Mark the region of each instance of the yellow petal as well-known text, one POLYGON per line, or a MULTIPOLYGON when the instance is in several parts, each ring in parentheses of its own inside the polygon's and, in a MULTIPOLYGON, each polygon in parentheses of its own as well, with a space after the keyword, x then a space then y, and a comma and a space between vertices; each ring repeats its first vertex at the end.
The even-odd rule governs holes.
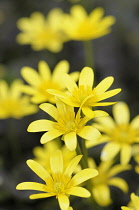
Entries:
POLYGON ((111 130, 115 128, 115 123, 113 119, 111 118, 113 117, 107 116, 109 117, 104 117, 95 119, 95 121, 99 123, 98 125, 101 124, 99 125, 103 127, 102 128, 106 133, 108 130, 108 133, 112 131, 111 130))
POLYGON ((105 92, 112 84, 114 80, 114 78, 112 77, 108 77, 104 79, 95 87, 95 92, 100 95, 101 94, 105 92))
POLYGON ((83 106, 82 109, 83 114, 89 118, 92 119, 90 118, 94 118, 95 112, 94 114, 94 110, 93 112, 92 109, 86 106, 83 106))
POLYGON ((77 156, 71 160, 66 169, 64 173, 66 175, 71 176, 78 164, 82 157, 82 155, 79 155, 77 156))
POLYGON ((113 178, 108 181, 108 184, 119 188, 120 189, 124 192, 127 193, 128 191, 128 186, 125 180, 121 178, 117 177, 113 178))
POLYGON ((79 20, 84 20, 87 16, 87 14, 84 8, 80 5, 76 5, 70 8, 72 9, 70 10, 71 14, 75 19, 76 21, 76 19, 79 20))
POLYGON ((91 12, 89 16, 92 21, 92 22, 96 22, 100 20, 104 14, 104 9, 100 7, 95 8, 92 12, 91 12))
POLYGON ((69 69, 69 65, 68 61, 64 60, 60 61, 55 67, 53 73, 52 80, 58 82, 59 81, 63 81, 64 83, 63 77, 62 79, 63 75, 63 74, 68 73, 69 69))
POLYGON ((94 73, 92 69, 88 67, 84 67, 81 72, 79 78, 79 89, 81 85, 82 86, 83 86, 91 91, 92 89, 92 88, 94 81, 94 73))
POLYGON ((72 92, 77 91, 78 91, 78 88, 76 84, 67 73, 66 75, 65 73, 64 78, 65 84, 68 90, 73 94, 75 94, 72 92))
POLYGON ((61 194, 60 194, 57 196, 58 200, 61 210, 64 210, 68 209, 70 202, 69 204, 69 200, 68 196, 61 194))
POLYGON ((37 120, 33 122, 28 126, 28 127, 27 131, 30 132, 36 132, 47 131, 53 128, 55 124, 55 123, 49 120, 37 120))
POLYGON ((51 77, 51 71, 48 65, 45 61, 40 61, 38 65, 39 72, 42 79, 46 81, 49 81, 51 77))
POLYGON ((134 206, 136 210, 137 208, 138 210, 139 204, 139 196, 137 196, 133 193, 131 193, 131 199, 134 206))
POLYGON ((101 136, 100 132, 95 128, 92 126, 85 126, 83 127, 79 130, 77 134, 83 138, 89 140, 96 142, 99 141, 99 140, 101 136))
POLYGON ((79 78, 79 72, 75 71, 76 72, 73 72, 69 74, 72 79, 72 80, 76 82, 79 78))
POLYGON ((121 209, 124 210, 133 210, 130 208, 122 206, 121 209))
POLYGON ((46 179, 50 177, 50 175, 40 164, 33 160, 27 160, 27 164, 39 177, 45 181, 46 179))
POLYGON ((109 205, 113 202, 112 201, 110 197, 110 191, 108 186, 104 185, 97 185, 99 186, 94 186, 92 189, 93 195, 96 201, 100 206, 104 206, 104 207, 109 205))
POLYGON ((115 104, 117 102, 103 102, 97 103, 99 102, 96 103, 92 102, 92 105, 93 107, 98 106, 107 106, 115 104))
POLYGON ((111 97, 119 93, 121 90, 120 88, 112 90, 111 90, 104 93, 98 96, 98 101, 100 101, 111 97))
POLYGON ((52 140, 62 135, 64 133, 60 131, 55 129, 53 129, 44 134, 43 135, 41 138, 41 140, 40 140, 42 144, 43 144, 52 140))
POLYGON ((105 117, 109 115, 107 112, 101 110, 98 110, 94 111, 94 118, 99 117, 105 117))
POLYGON ((66 191, 67 194, 81 197, 85 197, 86 198, 91 196, 91 193, 86 189, 82 187, 73 187, 71 188, 66 191))
POLYGON ((39 193, 37 194, 33 194, 28 197, 31 199, 37 199, 51 197, 57 195, 54 193, 39 193))
POLYGON ((123 144, 121 150, 120 160, 122 164, 126 164, 130 161, 132 154, 132 149, 131 145, 127 144, 123 144))
POLYGON ((29 95, 33 95, 36 94, 37 90, 34 88, 28 85, 23 85, 21 86, 21 90, 24 94, 25 93, 29 95))
POLYGON ((63 173, 63 159, 62 152, 59 150, 58 150, 52 155, 54 156, 51 156, 50 160, 50 164, 52 172, 56 174, 57 173, 63 173))
POLYGON ((130 119, 130 114, 129 109, 126 103, 122 102, 118 102, 117 104, 113 106, 113 113, 115 120, 117 124, 128 124, 130 119))
POLYGON ((38 87, 39 86, 41 82, 39 74, 34 69, 30 67, 23 67, 21 70, 21 74, 23 78, 24 78, 26 82, 35 87, 38 87))
POLYGON ((6 97, 7 97, 8 93, 8 88, 9 90, 8 84, 3 80, 1 80, 0 83, 0 98, 2 99, 6 97))
POLYGON ((137 129, 139 128, 139 115, 138 115, 131 121, 130 125, 132 128, 137 129))
POLYGON ((45 190, 46 185, 38 183, 32 182, 23 182, 19 184, 16 186, 17 191, 18 190, 34 190, 46 192, 46 188, 45 190))
POLYGON ((21 89, 22 81, 18 79, 14 80, 14 81, 11 86, 10 91, 10 93, 12 97, 13 98, 17 99, 18 98, 21 96, 21 89))
POLYGON ((110 169, 112 170, 109 170, 108 175, 107 173, 108 177, 116 176, 115 175, 121 172, 127 170, 129 170, 133 167, 130 165, 124 165, 118 164, 114 166, 110 169))
POLYGON ((70 132, 66 134, 63 136, 63 138, 67 147, 70 151, 74 151, 76 149, 77 145, 77 137, 75 132, 70 132))
POLYGON ((98 171, 94 169, 86 168, 88 169, 85 169, 79 172, 71 179, 71 183, 73 183, 72 187, 73 186, 75 186, 80 184, 85 181, 98 175, 98 171))
POLYGON ((117 143, 110 142, 106 144, 103 149, 101 155, 101 160, 104 161, 112 160, 118 153, 120 150, 120 145, 117 143))
POLYGON ((57 121, 58 119, 58 115, 57 108, 53 105, 48 103, 44 103, 39 106, 40 108, 51 116, 57 121))

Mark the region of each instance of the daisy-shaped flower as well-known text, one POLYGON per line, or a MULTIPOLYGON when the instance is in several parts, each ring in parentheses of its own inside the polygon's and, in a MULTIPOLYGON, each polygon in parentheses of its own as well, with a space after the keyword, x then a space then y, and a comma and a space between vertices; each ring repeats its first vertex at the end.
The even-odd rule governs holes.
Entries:
POLYGON ((129 207, 123 206, 120 208, 123 210, 138 210, 139 208, 139 196, 138 196, 133 193, 131 193, 131 201, 128 206, 129 207))
MULTIPOLYGON (((23 67, 21 70, 21 74, 24 79, 30 85, 25 85, 22 87, 22 91, 27 94, 32 96, 30 100, 34 103, 40 103, 48 101, 51 103, 55 103, 55 97, 47 92, 46 91, 46 90, 52 88, 61 91, 65 90, 66 87, 63 81, 63 75, 64 73, 68 73, 69 69, 69 65, 68 61, 64 60, 62 60, 56 65, 52 74, 51 75, 51 71, 48 65, 45 61, 40 61, 38 65, 38 72, 34 69, 30 67, 23 67)), ((75 73, 71 73, 71 77, 75 80, 79 79, 78 78, 79 73, 77 72, 73 72, 75 73)))
MULTIPOLYGON (((62 141, 63 139, 66 145, 69 150, 73 151, 76 149, 77 143, 77 135, 85 139, 90 140, 95 142, 99 140, 101 135, 99 131, 95 128, 91 126, 85 124, 91 119, 86 117, 81 118, 80 116, 80 112, 78 112, 75 116, 74 108, 64 103, 57 99, 56 103, 57 109, 55 106, 48 103, 41 104, 40 107, 43 110, 56 120, 56 122, 44 119, 35 121, 30 124, 28 128, 29 133, 30 132, 34 132, 47 131, 41 138, 41 143, 43 144, 52 140, 57 137, 62 136, 62 141)), ((97 117, 97 110, 95 113, 97 117)))
POLYGON ((38 12, 33 12, 29 18, 25 17, 19 19, 17 23, 18 28, 22 31, 18 34, 17 38, 17 42, 20 44, 30 44, 34 51, 35 50, 40 50, 47 49, 52 52, 56 53, 62 50, 63 44, 63 42, 67 40, 66 36, 63 33, 60 28, 62 23, 63 18, 63 14, 62 10, 57 8, 58 9, 52 9, 48 14, 46 18, 42 13, 38 12))
POLYGON ((28 96, 23 96, 21 91, 22 81, 21 81, 17 79, 16 80, 15 79, 9 88, 8 84, 4 80, 0 80, 0 119, 4 119, 12 117, 13 118, 19 119, 27 115, 33 114, 37 112, 38 110, 37 106, 35 105, 30 104, 30 101, 28 96))
POLYGON ((122 102, 120 102, 113 106, 113 114, 115 121, 109 116, 101 118, 96 119, 97 124, 94 124, 95 127, 104 133, 102 137, 103 142, 107 142, 107 143, 104 147, 101 154, 101 158, 104 162, 105 161, 112 159, 121 151, 120 156, 120 160, 122 164, 127 164, 130 160, 134 147, 132 147, 133 144, 139 142, 139 116, 136 116, 130 123, 130 112, 128 107, 126 103, 122 102))
POLYGON ((95 9, 88 15, 85 9, 80 5, 76 5, 72 7, 71 10, 70 14, 65 14, 65 17, 63 23, 63 29, 66 34, 69 38, 69 39, 76 40, 84 41, 89 40, 95 39, 103 36, 111 32, 111 28, 110 27, 115 23, 115 19, 113 16, 109 16, 103 17, 104 13, 104 9, 102 8, 97 8, 95 9))
MULTIPOLYGON (((105 99, 109 98, 117 94, 122 90, 120 89, 116 89, 108 91, 107 91, 112 84, 114 80, 114 78, 112 77, 108 77, 102 80, 97 86, 93 88, 94 78, 94 73, 92 69, 88 67, 84 67, 81 72, 79 78, 78 87, 76 84, 68 74, 65 74, 64 78, 65 84, 69 92, 68 94, 55 90, 46 90, 50 93, 57 96, 57 97, 65 103, 71 106, 77 107, 81 107, 84 114, 85 115, 91 118, 95 117, 94 116, 94 113, 91 108, 93 107, 100 106, 107 106, 115 103, 113 102, 99 102, 105 99)), ((105 114, 101 110, 100 116, 102 113, 102 117, 105 114)))
POLYGON ((65 145, 61 147, 59 143, 56 141, 51 141, 47 143, 42 146, 44 147, 38 146, 33 149, 34 158, 35 156, 34 160, 40 164, 42 166, 49 172, 51 171, 49 160, 50 158, 58 149, 61 150, 64 161, 64 167, 68 167, 67 166, 71 159, 76 156, 76 152, 74 151, 69 151, 65 145))
POLYGON ((74 170, 79 162, 82 156, 81 155, 77 156, 73 159, 70 162, 65 170, 63 168, 63 158, 62 154, 60 150, 58 150, 50 159, 51 173, 49 173, 38 163, 36 161, 30 160, 27 161, 27 165, 42 179, 44 180, 45 184, 43 184, 32 182, 24 182, 17 185, 16 189, 21 190, 35 190, 43 192, 43 193, 34 194, 30 195, 30 199, 34 199, 45 198, 53 196, 55 196, 58 200, 61 210, 68 210, 69 206, 69 195, 72 195, 82 197, 90 197, 90 192, 84 188, 79 186, 80 184, 89 179, 93 177, 98 175, 98 174, 97 170, 88 168, 80 171, 76 175, 72 176, 72 174, 74 170))
POLYGON ((125 193, 129 192, 128 191, 128 186, 125 180, 119 177, 117 177, 117 174, 123 171, 131 169, 131 166, 129 165, 124 165, 118 164, 113 166, 113 161, 110 161, 102 162, 97 166, 94 160, 90 158, 89 160, 89 164, 90 168, 95 168, 100 173, 93 179, 91 179, 92 185, 92 193, 94 197, 95 200, 98 204, 99 205, 104 207, 109 205, 113 202, 112 201, 110 194, 110 186, 114 186, 118 188, 124 192, 125 193))

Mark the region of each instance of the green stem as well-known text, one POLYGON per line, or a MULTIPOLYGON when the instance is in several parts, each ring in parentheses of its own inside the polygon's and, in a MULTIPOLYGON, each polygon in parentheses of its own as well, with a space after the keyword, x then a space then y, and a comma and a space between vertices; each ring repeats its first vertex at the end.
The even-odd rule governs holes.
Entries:
POLYGON ((94 71, 94 59, 93 50, 92 41, 90 40, 86 41, 83 42, 84 46, 84 49, 85 63, 86 66, 93 68, 94 71))

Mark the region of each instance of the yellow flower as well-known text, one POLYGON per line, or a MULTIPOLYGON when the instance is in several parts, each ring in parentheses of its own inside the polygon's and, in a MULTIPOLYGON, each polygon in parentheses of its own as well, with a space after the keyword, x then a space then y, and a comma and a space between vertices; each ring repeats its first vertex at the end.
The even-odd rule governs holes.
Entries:
POLYGON ((120 159, 122 164, 126 164, 129 162, 132 155, 133 149, 132 144, 137 143, 139 142, 139 129, 138 131, 139 123, 139 116, 135 117, 130 123, 130 112, 128 107, 126 103, 122 102, 120 102, 113 106, 113 113, 115 121, 109 116, 101 118, 96 119, 97 124, 94 124, 95 127, 104 133, 104 135, 102 135, 102 140, 106 142, 108 142, 104 147, 101 154, 101 160, 106 161, 114 158, 118 153, 121 149, 120 159))
POLYGON ((34 160, 40 164, 42 166, 49 172, 51 171, 50 166, 49 160, 52 155, 59 149, 61 150, 63 156, 64 162, 64 167, 68 167, 67 166, 71 159, 76 156, 76 155, 75 151, 72 152, 70 151, 64 146, 61 147, 59 143, 55 141, 51 141, 49 142, 45 144, 44 143, 44 147, 38 146, 33 149, 33 153, 35 157, 34 160))
MULTIPOLYGON (((81 107, 84 114, 85 115, 91 118, 95 117, 94 116, 94 111, 92 111, 91 107, 102 106, 107 106, 115 103, 113 102, 99 102, 105 99, 109 98, 117 94, 122 90, 120 89, 116 89, 108 91, 107 92, 108 88, 113 84, 114 78, 112 77, 108 77, 104 79, 94 88, 92 88, 94 81, 94 74, 92 69, 88 67, 84 67, 81 72, 79 78, 78 87, 76 84, 68 74, 65 74, 64 80, 66 86, 69 91, 69 93, 68 94, 55 90, 46 90, 50 93, 57 96, 57 97, 65 103, 71 106, 77 107, 81 107)), ((100 116, 104 116, 108 115, 106 112, 102 111, 98 111, 100 116)))
POLYGON ((54 196, 57 198, 61 209, 63 210, 67 210, 69 207, 69 195, 72 195, 82 197, 90 197, 90 192, 84 188, 83 187, 79 187, 80 184, 89 179, 93 177, 98 175, 98 174, 97 170, 93 169, 89 169, 89 168, 82 170, 72 177, 72 174, 77 165, 82 157, 81 155, 76 156, 74 159, 72 159, 65 170, 63 170, 63 159, 62 154, 60 150, 59 150, 50 158, 51 174, 48 173, 41 165, 36 162, 32 160, 27 160, 27 164, 39 177, 45 181, 45 184, 43 184, 32 182, 24 182, 17 185, 16 189, 21 190, 35 190, 43 192, 43 193, 34 194, 30 195, 30 199, 34 199, 45 198, 49 197, 54 196))
POLYGON ((110 28, 115 22, 115 18, 112 16, 103 17, 104 13, 104 9, 99 7, 95 9, 88 15, 85 10, 81 5, 74 5, 76 6, 72 6, 70 14, 65 14, 65 17, 63 23, 63 29, 66 34, 69 38, 69 39, 76 40, 84 41, 89 40, 95 39, 103 36, 111 32, 111 28, 110 28))
POLYGON ((57 99, 56 103, 57 107, 57 109, 55 106, 48 103, 41 104, 40 107, 43 110, 56 120, 56 122, 48 120, 43 119, 41 120, 37 120, 33 122, 29 125, 28 130, 30 132, 34 132, 47 131, 41 138, 41 143, 43 144, 52 140, 62 135, 62 141, 63 139, 66 145, 69 150, 73 151, 76 149, 77 143, 77 135, 78 135, 82 138, 93 141, 95 142, 99 140, 101 135, 99 131, 95 128, 93 126, 85 125, 90 119, 90 118, 85 117, 81 118, 80 116, 80 112, 78 112, 75 117, 75 115, 74 108, 65 104, 59 100, 57 99))
MULTIPOLYGON (((65 60, 63 60, 59 62, 54 69, 53 73, 51 75, 51 71, 48 65, 45 61, 40 61, 38 65, 38 72, 34 69, 30 67, 23 67, 21 70, 21 74, 24 79, 30 85, 25 85, 22 87, 22 91, 27 94, 32 95, 31 100, 34 103, 40 103, 48 101, 51 103, 55 103, 55 97, 47 92, 46 91, 47 89, 52 88, 58 90, 62 90, 62 91, 67 87, 64 85, 63 78, 63 74, 68 72, 69 70, 69 63, 65 60)), ((72 78, 75 80, 79 79, 78 78, 78 72, 73 72, 75 73, 71 73, 72 78)))
POLYGON ((128 204, 129 207, 122 206, 121 209, 124 210, 134 210, 132 209, 137 210, 139 209, 139 196, 138 196, 133 193, 131 193, 131 201, 129 205, 128 204))
POLYGON ((101 162, 98 167, 97 165, 96 165, 94 160, 90 158, 89 160, 89 164, 90 168, 94 168, 99 171, 97 172, 100 174, 93 179, 91 179, 92 185, 92 193, 96 202, 101 206, 105 206, 103 207, 110 205, 112 202, 110 195, 110 190, 109 186, 113 186, 117 187, 123 191, 125 193, 127 193, 128 189, 128 186, 125 180, 121 178, 117 177, 115 177, 117 174, 123 171, 128 170, 131 168, 130 165, 123 165, 119 164, 112 166, 113 165, 113 161, 101 162))
POLYGON ((63 42, 67 40, 66 37, 60 29, 60 25, 62 24, 63 17, 63 13, 61 9, 53 9, 49 12, 47 17, 45 17, 42 13, 38 12, 33 12, 29 18, 25 17, 24 18, 20 18, 17 23, 18 28, 22 31, 17 37, 17 42, 20 44, 29 44, 32 46, 33 50, 40 50, 47 49, 55 53, 61 51, 63 46, 63 42))
POLYGON ((0 119, 3 119, 10 118, 10 117, 18 119, 23 117, 37 112, 38 110, 38 108, 36 106, 29 103, 29 97, 25 96, 22 96, 21 89, 22 82, 20 80, 16 79, 16 81, 15 79, 9 88, 8 85, 4 80, 0 80, 0 119))

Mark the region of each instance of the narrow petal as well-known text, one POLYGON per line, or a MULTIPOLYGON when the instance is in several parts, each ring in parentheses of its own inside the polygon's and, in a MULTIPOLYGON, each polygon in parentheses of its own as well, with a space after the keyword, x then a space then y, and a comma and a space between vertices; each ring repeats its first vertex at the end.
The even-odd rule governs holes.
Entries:
POLYGON ((51 71, 48 65, 45 61, 40 61, 38 65, 39 72, 42 79, 46 81, 49 81, 51 77, 51 71))
POLYGON ((28 127, 27 131, 30 132, 36 132, 47 131, 51 129, 53 129, 53 128, 55 124, 56 123, 49 120, 35 120, 37 121, 32 122, 28 127))
POLYGON ((114 121, 112 117, 108 116, 109 117, 98 118, 94 120, 97 122, 105 128, 106 131, 107 129, 109 134, 109 130, 110 131, 116 127, 114 126, 116 126, 114 121))
POLYGON ((94 111, 90 108, 86 106, 83 106, 82 109, 83 114, 89 118, 92 119, 90 118, 94 118, 94 111))
POLYGON ((131 208, 123 206, 120 208, 123 210, 131 210, 131 208))
POLYGON ((45 181, 46 181, 46 179, 50 177, 50 175, 40 164, 33 160, 27 160, 27 164, 39 177, 45 181))
POLYGON ((69 204, 70 204, 68 196, 61 194, 57 196, 58 198, 59 205, 61 209, 61 210, 65 210, 69 208, 69 204))
POLYGON ((93 107, 100 106, 109 106, 115 104, 117 102, 103 102, 97 103, 99 102, 94 103, 93 101, 92 105, 93 107))
POLYGON ((67 98, 67 94, 64 93, 60 91, 53 89, 47 89, 47 92, 50 94, 57 96, 59 98, 65 98, 63 99, 67 98))
POLYGON ((137 129, 139 128, 139 115, 138 115, 131 121, 130 125, 132 128, 137 129))
POLYGON ((68 73, 69 69, 69 65, 68 61, 64 60, 60 61, 55 67, 53 73, 52 80, 57 82, 58 81, 63 81, 64 83, 63 77, 62 79, 63 75, 63 74, 68 73))
POLYGON ((34 87, 27 85, 23 85, 21 86, 21 90, 24 94, 25 93, 29 95, 33 95, 36 94, 36 89, 34 87))
POLYGON ((105 92, 112 84, 114 80, 114 78, 112 77, 108 77, 104 79, 95 87, 95 92, 100 95, 101 94, 105 92))
POLYGON ((115 120, 117 124, 128 124, 130 119, 130 112, 128 107, 126 103, 122 102, 118 102, 117 104, 113 106, 113 113, 115 120))
POLYGON ((139 196, 137 196, 133 193, 131 193, 131 199, 134 206, 136 210, 137 208, 138 210, 139 204, 139 196))
POLYGON ((132 149, 131 145, 127 144, 123 144, 125 145, 122 145, 121 153, 120 160, 122 164, 128 164, 129 160, 130 161, 132 154, 132 149))
POLYGON ((23 182, 19 184, 16 186, 17 191, 18 190, 34 190, 46 192, 46 188, 45 190, 46 186, 46 185, 38 183, 32 182, 23 182))
POLYGON ((110 177, 114 176, 121 172, 127 170, 129 170, 133 167, 130 165, 124 165, 118 164, 114 166, 110 169, 112 170, 109 170, 108 175, 107 173, 108 177, 110 177))
POLYGON ((125 180, 121 178, 117 177, 113 178, 108 181, 108 184, 119 188, 120 189, 124 192, 127 193, 128 191, 128 186, 125 180))
POLYGON ((109 205, 113 202, 112 201, 110 197, 110 191, 108 186, 104 185, 97 185, 99 186, 94 186, 92 189, 93 194, 96 201, 100 206, 104 206, 104 207, 109 205))
POLYGON ((76 149, 77 145, 77 137, 75 132, 70 132, 66 134, 63 136, 63 138, 67 147, 70 151, 74 151, 76 149))
POLYGON ((98 110, 94 111, 94 118, 101 117, 105 117, 109 115, 107 112, 101 110, 98 110))
POLYGON ((119 93, 121 90, 120 88, 112 90, 106 92, 101 95, 98 96, 98 101, 102 101, 103 100, 111 97, 119 93))
POLYGON ((78 164, 82 157, 82 155, 79 155, 77 156, 71 160, 66 169, 64 173, 66 175, 71 176, 78 164))
POLYGON ((86 168, 88 169, 85 169, 77 173, 71 180, 71 182, 74 184, 72 185, 73 187, 80 184, 85 181, 98 175, 98 171, 94 169, 86 168))
POLYGON ((7 97, 9 88, 7 83, 3 80, 1 80, 0 83, 0 98, 2 99, 6 97, 7 97))
POLYGON ((43 135, 41 138, 41 140, 40 140, 42 144, 43 144, 52 140, 62 135, 64 133, 60 131, 55 129, 53 129, 49 131, 44 134, 43 135))
POLYGON ((48 103, 44 103, 39 106, 40 108, 51 116, 57 121, 58 119, 58 113, 57 108, 53 105, 48 103))
POLYGON ((66 75, 65 73, 64 78, 65 84, 68 90, 73 94, 74 91, 78 91, 78 88, 76 84, 67 73, 66 75))
POLYGON ((51 197, 57 195, 54 193, 39 193, 37 194, 33 194, 28 197, 31 199, 37 199, 51 197))
POLYGON ((18 79, 16 79, 12 84, 10 89, 10 93, 13 99, 14 98, 19 98, 21 94, 21 89, 22 81, 18 79))
POLYGON ((97 129, 92 126, 85 126, 83 127, 79 130, 77 134, 81 137, 85 139, 90 140, 95 142, 99 141, 100 137, 101 139, 101 134, 100 133, 97 129))
POLYGON ((59 150, 57 150, 53 156, 51 156, 50 160, 50 164, 52 172, 55 173, 60 173, 58 172, 63 173, 63 159, 62 152, 59 150))
POLYGON ((82 187, 75 187, 68 189, 66 192, 67 194, 81 197, 85 197, 86 198, 91 196, 91 193, 86 189, 82 187))
POLYGON ((103 149, 101 155, 101 160, 104 161, 112 160, 118 153, 120 150, 120 145, 118 143, 110 142, 106 144, 103 149))
POLYGON ((33 68, 29 67, 23 67, 21 70, 21 74, 23 78, 24 78, 26 82, 35 87, 38 87, 39 86, 41 82, 40 77, 37 71, 36 72, 33 68))
POLYGON ((94 73, 92 69, 88 67, 84 67, 81 72, 79 78, 79 89, 80 87, 80 86, 84 86, 86 90, 86 87, 88 90, 88 87, 91 92, 94 81, 94 73))

